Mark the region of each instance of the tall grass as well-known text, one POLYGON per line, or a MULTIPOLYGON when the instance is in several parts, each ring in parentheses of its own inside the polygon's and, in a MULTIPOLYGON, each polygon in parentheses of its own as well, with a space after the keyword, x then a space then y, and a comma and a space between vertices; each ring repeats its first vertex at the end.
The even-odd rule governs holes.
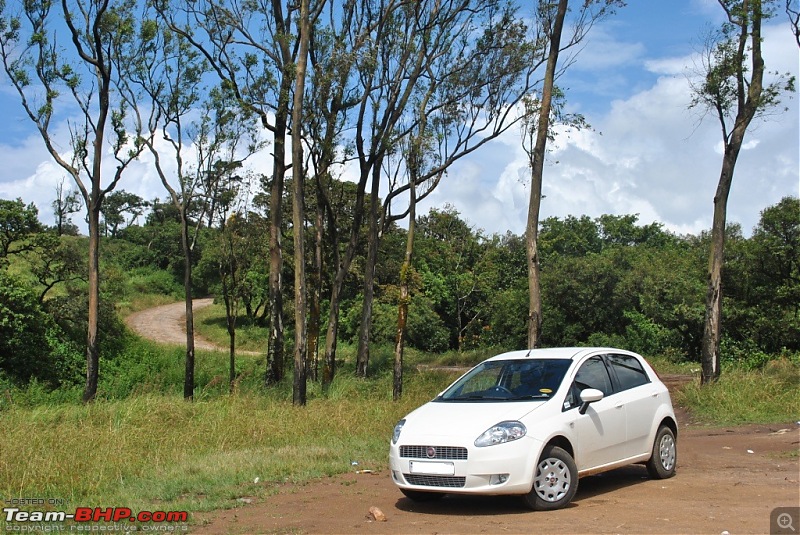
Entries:
POLYGON ((311 399, 306 407, 291 406, 290 384, 283 384, 267 393, 240 391, 188 404, 178 395, 140 393, 123 400, 106 400, 87 405, 57 404, 28 407, 13 405, 0 413, 0 452, 0 495, 7 497, 35 497, 64 499, 72 506, 123 506, 138 510, 201 510, 231 505, 236 497, 268 494, 277 484, 350 471, 355 460, 361 468, 386 469, 387 445, 394 423, 409 410, 427 400, 453 379, 442 372, 425 372, 409 382, 402 403, 391 402, 391 378, 387 375, 366 381, 344 376, 337 378, 325 398, 316 386, 311 388, 311 399))
POLYGON ((720 425, 730 425, 750 423, 784 423, 800 421, 800 367, 786 358, 770 362, 763 369, 749 369, 733 366, 724 367, 718 382, 700 387, 699 378, 687 385, 678 392, 674 399, 677 404, 687 407, 695 418, 706 423, 720 425))

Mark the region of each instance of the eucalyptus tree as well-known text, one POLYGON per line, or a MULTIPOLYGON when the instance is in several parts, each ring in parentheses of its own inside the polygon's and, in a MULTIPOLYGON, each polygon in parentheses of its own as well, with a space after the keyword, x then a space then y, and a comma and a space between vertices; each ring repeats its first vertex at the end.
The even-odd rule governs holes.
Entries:
POLYGON ((282 203, 285 175, 290 165, 287 161, 287 146, 292 99, 291 93, 295 78, 296 49, 293 37, 300 4, 278 0, 180 0, 174 3, 163 0, 156 4, 160 13, 172 30, 196 48, 209 64, 226 91, 230 91, 241 107, 256 116, 262 128, 272 139, 271 161, 272 175, 269 180, 270 251, 269 256, 270 330, 267 352, 265 382, 271 384, 281 381, 285 373, 282 279, 283 255, 281 226, 283 222, 283 208, 282 203))
POLYGON ((215 87, 210 89, 207 79, 208 64, 193 46, 170 29, 151 7, 146 6, 139 19, 137 40, 117 51, 116 58, 123 76, 120 85, 121 96, 129 105, 141 133, 141 143, 146 146, 153 160, 155 170, 179 217, 184 284, 186 348, 184 383, 184 398, 193 399, 195 362, 192 275, 193 255, 200 230, 207 216, 210 226, 219 216, 217 211, 231 202, 227 197, 236 196, 236 174, 245 159, 261 147, 249 122, 250 114, 239 114, 227 92, 215 87))
POLYGON ((69 218, 70 214, 78 212, 82 209, 82 204, 80 194, 74 190, 64 191, 64 182, 63 178, 56 187, 56 197, 51 204, 55 218, 57 235, 60 236, 65 233, 74 234, 77 230, 69 218))
POLYGON ((594 24, 625 4, 619 0, 592 0, 581 2, 576 13, 570 17, 571 25, 566 41, 562 45, 562 37, 569 10, 569 0, 552 1, 540 0, 536 5, 538 41, 545 43, 546 68, 541 88, 541 97, 531 96, 526 101, 527 114, 523 127, 523 147, 528 155, 531 172, 531 185, 526 228, 526 242, 528 265, 529 304, 528 319, 528 347, 539 347, 542 323, 542 307, 538 242, 539 215, 542 196, 543 177, 547 140, 553 136, 551 126, 556 120, 575 128, 581 128, 586 126, 583 116, 564 113, 564 93, 554 84, 574 60, 575 56, 571 55, 559 67, 559 58, 562 52, 574 48, 583 41, 594 24))
POLYGON ((490 0, 478 1, 462 0, 447 3, 421 2, 399 11, 393 19, 385 46, 379 56, 377 79, 381 82, 370 96, 374 108, 388 113, 389 123, 392 130, 381 132, 379 150, 369 153, 377 156, 370 169, 369 245, 365 270, 364 301, 357 359, 357 373, 366 375, 375 268, 380 237, 387 225, 408 215, 408 205, 397 214, 391 215, 392 202, 415 187, 415 204, 431 193, 453 163, 506 131, 518 118, 515 114, 515 106, 530 89, 536 66, 535 45, 526 39, 527 28, 512 3, 490 0), (403 184, 389 183, 385 202, 381 205, 378 196, 382 175, 381 167, 388 151, 397 150, 408 135, 416 138, 412 145, 429 138, 429 165, 403 184), (385 99, 383 87, 388 87, 388 96, 398 94, 404 96, 392 107, 380 108, 385 99), (406 73, 398 90, 391 87, 398 74, 406 73), (397 57, 406 62, 401 68, 397 57))
POLYGON ((413 256, 416 220, 416 205, 434 191, 453 163, 477 150, 514 126, 522 118, 514 110, 530 89, 533 75, 538 66, 535 43, 526 41, 527 26, 519 19, 515 19, 511 6, 505 6, 483 19, 474 20, 478 33, 474 39, 455 33, 453 42, 443 46, 419 86, 412 109, 406 115, 406 123, 398 130, 402 135, 397 142, 395 173, 389 173, 389 187, 381 216, 383 229, 393 222, 409 217, 405 256, 400 275, 400 291, 395 349, 393 395, 395 400, 402 396, 402 375, 406 325, 411 301, 410 288, 413 272, 413 256), (408 196, 408 204, 403 204, 397 213, 391 212, 405 192, 408 196), (466 71, 459 62, 469 66, 466 71))
POLYGON ((309 68, 310 86, 306 95, 306 114, 303 122, 310 170, 314 179, 313 197, 315 201, 313 266, 310 291, 308 339, 309 371, 316 376, 322 310, 320 303, 323 289, 324 259, 330 256, 330 297, 324 354, 322 383, 329 386, 335 372, 336 341, 338 337, 340 293, 356 250, 360 222, 348 226, 345 215, 350 215, 352 220, 363 218, 362 208, 350 209, 363 206, 363 189, 353 204, 353 195, 341 195, 345 188, 336 187, 338 174, 351 154, 352 148, 343 140, 343 132, 348 126, 348 112, 360 103, 362 95, 355 72, 360 57, 369 40, 376 19, 365 2, 328 2, 316 22, 309 45, 309 68), (340 248, 340 231, 350 227, 348 246, 340 248))
POLYGON ((50 155, 73 180, 81 194, 88 214, 89 245, 88 262, 89 293, 86 362, 86 381, 83 397, 84 402, 92 401, 96 395, 99 370, 98 327, 100 293, 99 238, 101 209, 106 196, 115 189, 125 170, 143 149, 136 132, 131 137, 126 124, 126 106, 116 99, 114 89, 119 74, 114 68, 111 56, 121 43, 133 38, 134 16, 131 3, 114 0, 63 0, 56 2, 33 0, 9 5, 0 0, 0 51, 4 70, 20 98, 24 110, 39 132, 50 155), (64 120, 69 125, 69 139, 65 150, 56 132, 64 120), (105 155, 114 159, 115 169, 103 169, 105 155), (67 36, 67 45, 58 39, 63 35, 67 36), (104 180, 106 171, 111 177, 104 180))
POLYGON ((725 15, 725 20, 721 27, 710 36, 705 52, 701 80, 692 87, 693 95, 691 106, 701 108, 716 118, 721 129, 723 145, 722 165, 715 195, 707 279, 706 307, 701 359, 702 363, 701 383, 715 382, 720 376, 720 351, 722 299, 722 271, 724 262, 727 204, 735 168, 747 129, 753 120, 772 111, 779 105, 782 93, 794 91, 794 76, 767 72, 762 52, 762 23, 774 14, 777 0, 717 0, 725 15))
POLYGON ((298 50, 295 66, 294 89, 291 116, 293 202, 292 214, 294 247, 295 335, 293 389, 293 405, 306 405, 307 314, 307 301, 305 259, 305 181, 303 155, 302 126, 304 118, 303 105, 309 49, 311 37, 312 18, 319 14, 319 8, 324 4, 324 0, 317 1, 317 10, 313 16, 310 12, 309 0, 300 0, 300 9, 298 25, 298 50))

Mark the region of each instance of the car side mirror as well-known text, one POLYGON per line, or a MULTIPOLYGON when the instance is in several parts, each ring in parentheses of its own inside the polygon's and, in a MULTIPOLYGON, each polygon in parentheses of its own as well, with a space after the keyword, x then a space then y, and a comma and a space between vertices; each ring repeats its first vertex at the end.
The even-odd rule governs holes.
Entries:
POLYGON ((582 390, 580 394, 581 404, 579 411, 580 414, 585 414, 590 404, 597 401, 601 400, 604 396, 603 392, 599 390, 592 388, 589 388, 582 390))

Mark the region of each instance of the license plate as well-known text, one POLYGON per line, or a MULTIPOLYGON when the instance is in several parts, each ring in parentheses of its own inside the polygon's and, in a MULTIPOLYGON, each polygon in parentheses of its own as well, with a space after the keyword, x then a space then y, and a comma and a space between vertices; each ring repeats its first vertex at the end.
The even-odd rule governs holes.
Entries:
POLYGON ((410 461, 410 473, 415 474, 438 475, 447 475, 451 476, 455 474, 454 462, 430 462, 410 461))

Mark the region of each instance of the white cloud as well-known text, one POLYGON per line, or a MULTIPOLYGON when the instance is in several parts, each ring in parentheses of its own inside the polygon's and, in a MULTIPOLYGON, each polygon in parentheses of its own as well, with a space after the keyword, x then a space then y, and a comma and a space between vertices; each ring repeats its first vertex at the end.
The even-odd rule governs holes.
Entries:
MULTIPOLYGON (((648 63, 653 70, 663 74, 652 85, 624 99, 614 100, 605 116, 587 117, 596 130, 560 133, 553 144, 545 169, 541 217, 574 215, 639 214, 641 223, 660 222, 673 232, 696 234, 710 227, 714 196, 721 166, 719 125, 709 116, 702 121, 697 112, 688 109, 690 98, 685 66, 692 64, 692 57, 677 57, 648 63)), ((467 164, 457 165, 431 201, 435 207, 450 202, 476 227, 501 234, 508 230, 520 235, 524 232, 529 193, 527 159, 519 144, 519 135, 510 133, 501 140, 486 148, 467 164)), ((764 208, 776 203, 784 196, 800 194, 798 152, 798 100, 786 98, 787 112, 750 126, 738 161, 729 202, 729 221, 741 223, 746 235, 755 226, 764 208)), ((797 49, 788 30, 781 26, 766 28, 765 56, 768 68, 787 70, 797 75, 797 49)))

